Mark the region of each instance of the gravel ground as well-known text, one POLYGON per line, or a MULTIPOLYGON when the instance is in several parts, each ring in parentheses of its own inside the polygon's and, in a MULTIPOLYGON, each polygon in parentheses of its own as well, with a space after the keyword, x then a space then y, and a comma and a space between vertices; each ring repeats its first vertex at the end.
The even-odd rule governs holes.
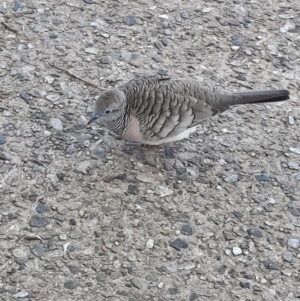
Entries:
POLYGON ((34 0, 13 1, 1 0, 0 5, 0 189, 1 193, 0 270, 0 300, 123 300, 128 301, 157 300, 295 300, 300 298, 300 254, 299 250, 300 226, 300 144, 299 127, 300 105, 298 98, 300 79, 300 2, 295 0, 236 1, 172 1, 34 0), (136 146, 116 138, 97 123, 86 127, 96 97, 103 90, 127 81, 135 75, 156 73, 177 78, 188 77, 232 91, 272 88, 285 88, 291 91, 291 100, 284 103, 235 107, 222 115, 204 123, 190 139, 154 149, 136 146))

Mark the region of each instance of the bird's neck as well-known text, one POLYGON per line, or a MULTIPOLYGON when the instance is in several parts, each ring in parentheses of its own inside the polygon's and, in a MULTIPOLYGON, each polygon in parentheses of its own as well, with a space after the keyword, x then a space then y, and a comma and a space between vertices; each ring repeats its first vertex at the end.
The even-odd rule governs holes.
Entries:
POLYGON ((108 124, 108 128, 112 131, 119 136, 123 136, 122 135, 128 123, 129 118, 130 114, 128 113, 129 111, 129 107, 127 102, 125 100, 121 107, 119 116, 108 124))

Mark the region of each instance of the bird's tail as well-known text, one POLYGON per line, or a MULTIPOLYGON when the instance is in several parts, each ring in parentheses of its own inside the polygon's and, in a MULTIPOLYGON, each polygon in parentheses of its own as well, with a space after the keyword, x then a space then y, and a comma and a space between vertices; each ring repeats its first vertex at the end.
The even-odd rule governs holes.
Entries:
POLYGON ((275 102, 284 101, 289 99, 289 91, 287 90, 270 90, 266 91, 259 91, 243 92, 233 93, 228 95, 228 105, 243 104, 252 103, 256 104, 257 103, 262 103, 275 102))

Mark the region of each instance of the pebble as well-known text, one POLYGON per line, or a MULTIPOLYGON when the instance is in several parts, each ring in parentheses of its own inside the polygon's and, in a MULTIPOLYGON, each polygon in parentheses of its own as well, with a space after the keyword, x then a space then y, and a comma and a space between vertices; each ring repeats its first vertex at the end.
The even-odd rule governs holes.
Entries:
POLYGON ((25 92, 21 92, 19 95, 20 97, 28 103, 29 97, 27 93, 25 92))
POLYGON ((136 24, 136 20, 135 16, 124 16, 122 19, 123 23, 124 23, 129 26, 132 26, 136 24))
POLYGON ((0 145, 3 144, 7 143, 6 142, 6 138, 4 136, 0 135, 0 145))
POLYGON ((22 5, 21 4, 19 1, 15 1, 13 8, 13 9, 15 12, 18 11, 19 7, 20 9, 22 5))
POLYGON ((233 175, 227 176, 224 180, 224 181, 229 183, 233 183, 238 181, 238 175, 234 174, 233 175))
POLYGON ((289 239, 287 243, 289 247, 293 247, 291 248, 297 249, 299 246, 299 239, 295 239, 291 238, 293 239, 289 239))
POLYGON ((132 285, 134 287, 138 289, 142 289, 142 283, 137 279, 131 279, 130 282, 132 285))
POLYGON ((92 0, 82 0, 87 4, 94 4, 94 1, 92 0))
POLYGON ((80 162, 77 168, 78 171, 84 174, 87 174, 88 172, 88 170, 91 166, 91 162, 89 161, 83 161, 81 162, 80 162))
POLYGON ((60 95, 54 94, 50 94, 46 96, 46 99, 52 102, 53 102, 57 101, 60 97, 60 95))
POLYGON ((295 163, 297 162, 289 161, 288 164, 289 168, 295 170, 299 170, 300 169, 299 164, 295 163))
POLYGON ((47 22, 48 20, 49 15, 50 17, 50 13, 49 12, 45 12, 42 16, 41 14, 40 21, 43 22, 47 22))
POLYGON ((295 123, 294 117, 290 115, 289 116, 288 118, 289 124, 293 126, 295 123))
POLYGON ((112 280, 116 280, 122 277, 122 273, 119 271, 114 271, 116 272, 112 272, 110 276, 112 280))
POLYGON ((74 153, 75 149, 74 145, 73 144, 69 145, 66 149, 66 153, 68 154, 70 154, 74 153))
POLYGON ((297 154, 300 154, 300 149, 298 148, 290 147, 290 151, 297 154))
POLYGON ((186 241, 179 238, 177 238, 177 239, 170 243, 170 246, 174 248, 179 251, 182 249, 184 249, 188 248, 188 243, 186 241))
MULTIPOLYGON (((300 173, 297 173, 294 178, 296 181, 300 181, 300 173)), ((0 145, 1 143, 1 135, 0 137, 0 145)))
POLYGON ((189 236, 195 234, 196 231, 193 225, 189 224, 185 224, 187 225, 182 226, 181 231, 180 229, 181 234, 189 236))
POLYGON ((40 245, 35 245, 32 250, 32 252, 35 256, 40 257, 44 254, 44 251, 42 246, 40 245))
POLYGON ((137 180, 144 183, 153 183, 153 179, 150 177, 146 175, 142 174, 138 174, 136 177, 137 180))
POLYGON ((33 227, 41 227, 47 225, 49 222, 47 218, 37 214, 36 214, 32 216, 29 222, 29 225, 33 227))
POLYGON ((256 175, 255 178, 259 181, 264 182, 268 182, 269 181, 269 177, 266 175, 262 174, 260 175, 256 175))
POLYGON ((13 295, 14 298, 24 298, 28 296, 30 294, 27 292, 22 290, 22 291, 19 292, 13 295))
POLYGON ((247 233, 252 236, 259 238, 262 238, 263 237, 263 233, 260 229, 256 228, 251 228, 247 230, 247 233))
POLYGON ((154 247, 154 239, 151 238, 147 240, 149 241, 146 242, 146 248, 151 249, 154 247))
POLYGON ((61 131, 63 130, 63 126, 61 120, 57 118, 51 118, 50 121, 50 125, 55 129, 61 131))
POLYGON ((169 19, 169 16, 165 14, 161 14, 163 15, 159 15, 159 18, 167 20, 169 19))
POLYGON ((128 186, 127 192, 133 195, 138 195, 139 191, 138 187, 134 185, 130 184, 128 186))
POLYGON ((78 286, 76 282, 77 281, 72 280, 68 280, 64 283, 64 287, 71 290, 76 288, 78 286))
POLYGON ((233 247, 232 252, 235 256, 237 256, 241 254, 242 254, 242 249, 238 247, 233 247))
POLYGON ((48 211, 49 211, 49 207, 43 204, 38 204, 36 208, 35 209, 37 213, 44 213, 48 211))
POLYGON ((282 257, 284 261, 291 262, 293 259, 293 253, 291 252, 285 252, 282 257))
POLYGON ((51 76, 47 76, 44 78, 45 80, 48 84, 52 84, 54 81, 54 77, 51 76))
POLYGON ((225 139, 219 143, 222 144, 224 146, 228 147, 229 148, 233 147, 233 144, 231 140, 229 139, 225 139))
POLYGON ((164 197, 169 196, 173 194, 173 190, 170 189, 166 187, 162 186, 158 186, 156 190, 156 192, 161 198, 164 197))
POLYGON ((89 48, 85 48, 85 52, 91 54, 97 54, 98 53, 98 49, 94 48, 95 47, 91 47, 89 48))
POLYGON ((264 265, 266 269, 273 270, 279 270, 279 268, 277 264, 269 259, 265 261, 264 265))

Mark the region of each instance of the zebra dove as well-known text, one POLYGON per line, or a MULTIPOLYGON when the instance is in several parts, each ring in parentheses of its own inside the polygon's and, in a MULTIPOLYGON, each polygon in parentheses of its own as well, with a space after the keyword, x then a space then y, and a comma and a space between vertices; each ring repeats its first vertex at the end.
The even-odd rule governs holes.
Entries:
POLYGON ((127 140, 144 144, 156 145, 188 138, 190 134, 196 130, 199 123, 215 115, 223 112, 233 105, 252 103, 254 104, 259 103, 282 101, 289 99, 289 91, 284 90, 257 91, 234 93, 224 93, 212 88, 203 86, 198 82, 191 80, 179 80, 161 79, 157 77, 150 76, 132 80, 125 84, 117 88, 109 90, 100 95, 96 102, 94 112, 91 119, 88 124, 100 117, 103 122, 109 130, 127 140))

